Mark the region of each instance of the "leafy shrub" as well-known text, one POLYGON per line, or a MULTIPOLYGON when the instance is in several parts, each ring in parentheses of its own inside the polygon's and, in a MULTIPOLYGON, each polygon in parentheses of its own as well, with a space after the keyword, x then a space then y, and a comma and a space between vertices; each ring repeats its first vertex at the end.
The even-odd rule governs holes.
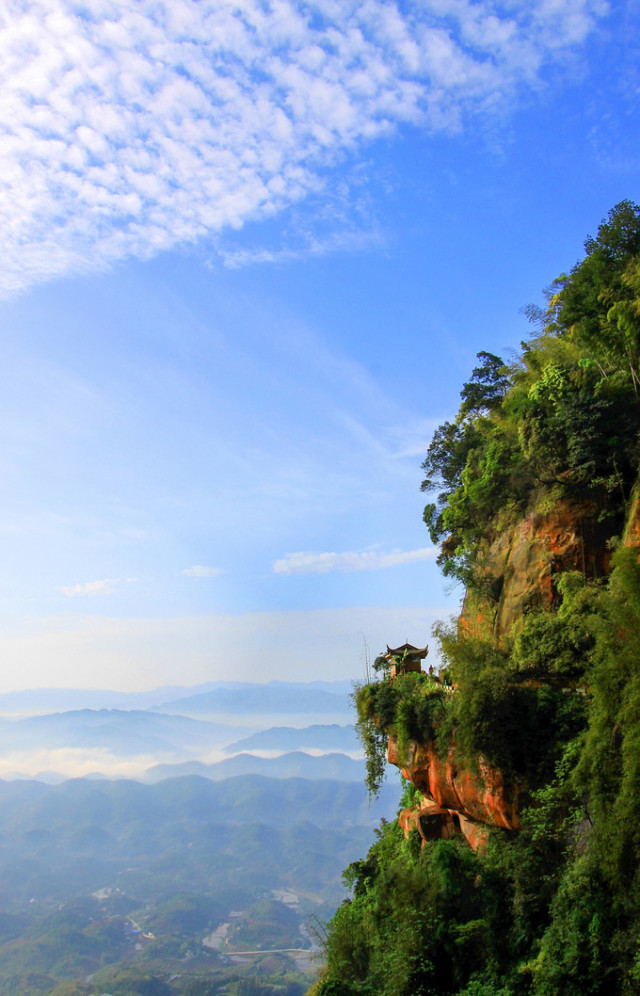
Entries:
POLYGON ((446 695, 444 687, 426 674, 411 673, 388 680, 358 686, 354 693, 357 716, 356 729, 364 749, 366 761, 366 783, 371 795, 377 794, 385 775, 388 737, 392 735, 397 738, 399 754, 406 757, 410 741, 425 741, 433 739, 446 710, 446 695))

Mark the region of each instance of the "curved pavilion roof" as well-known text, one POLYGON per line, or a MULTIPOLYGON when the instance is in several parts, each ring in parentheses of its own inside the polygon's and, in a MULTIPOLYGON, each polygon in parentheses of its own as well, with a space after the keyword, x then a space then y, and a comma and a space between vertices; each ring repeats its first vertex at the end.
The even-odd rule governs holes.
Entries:
POLYGON ((406 657, 410 657, 420 659, 424 659, 428 653, 428 645, 423 648, 418 648, 406 643, 395 649, 390 648, 387 644, 387 657, 396 657, 406 655, 406 657))

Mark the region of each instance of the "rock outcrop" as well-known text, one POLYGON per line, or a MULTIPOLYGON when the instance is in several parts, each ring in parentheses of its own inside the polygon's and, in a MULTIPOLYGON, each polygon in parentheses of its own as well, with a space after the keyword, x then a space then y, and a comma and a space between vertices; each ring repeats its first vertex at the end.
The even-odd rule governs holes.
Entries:
MULTIPOLYGON (((556 583, 560 574, 576 570, 589 578, 607 577, 611 569, 611 555, 608 542, 615 528, 619 533, 623 524, 613 516, 603 514, 603 502, 571 501, 566 498, 558 501, 546 512, 532 511, 488 542, 484 558, 484 584, 480 590, 468 590, 458 624, 469 636, 494 640, 500 645, 523 614, 532 609, 555 610, 562 599, 556 583)), ((489 827, 499 827, 513 832, 520 827, 519 810, 526 796, 526 786, 508 783, 500 772, 479 756, 472 767, 461 762, 453 742, 445 758, 439 756, 433 744, 411 742, 404 757, 400 757, 396 740, 390 736, 388 748, 388 761, 397 766, 423 795, 423 802, 415 809, 401 811, 400 822, 406 835, 416 829, 424 841, 448 837, 461 832, 475 849, 484 845, 489 827)), ((635 489, 629 502, 629 512, 622 536, 622 544, 640 548, 640 489, 635 489)))
MULTIPOLYGON (((467 590, 458 625, 472 637, 495 640, 500 645, 520 618, 531 609, 553 610, 560 604, 561 596, 557 586, 558 576, 567 571, 578 571, 588 578, 605 578, 611 570, 611 554, 608 542, 616 529, 624 546, 640 548, 640 485, 631 493, 625 524, 611 515, 603 515, 603 502, 559 500, 547 512, 531 511, 516 524, 499 533, 485 548, 482 589, 467 590)), ((486 842, 488 826, 517 831, 520 825, 519 812, 526 796, 526 786, 507 783, 501 772, 478 756, 472 768, 456 757, 456 745, 452 743, 445 759, 439 756, 433 743, 410 743, 405 756, 400 757, 396 739, 389 737, 388 762, 396 765, 424 796, 418 808, 401 811, 400 822, 406 835, 416 829, 424 841, 449 837, 462 832, 474 849, 486 842)))
POLYGON ((414 829, 418 831, 423 843, 434 840, 449 839, 457 834, 462 833, 471 847, 475 850, 482 849, 486 844, 488 836, 488 827, 456 811, 443 809, 428 800, 424 800, 417 808, 401 810, 398 821, 407 838, 414 829))
POLYGON ((400 768, 404 777, 412 782, 425 798, 423 802, 416 810, 403 810, 399 821, 406 834, 416 828, 424 841, 440 838, 446 839, 461 831, 474 848, 482 845, 486 839, 488 825, 515 831, 519 826, 518 809, 521 794, 519 786, 506 784, 502 774, 480 757, 477 761, 477 772, 460 765, 456 758, 455 744, 451 746, 445 760, 438 756, 433 745, 411 742, 404 757, 399 756, 396 738, 392 736, 389 740, 388 761, 400 768))
MULTIPOLYGON (((560 598, 556 584, 557 578, 566 571, 578 571, 590 578, 606 577, 611 568, 611 557, 607 542, 616 527, 615 518, 602 515, 603 503, 571 501, 564 499, 556 502, 550 510, 544 513, 532 511, 514 525, 500 533, 487 547, 484 558, 483 585, 481 590, 470 589, 466 594, 459 623, 471 636, 496 639, 499 644, 526 611, 533 609, 552 609, 559 604, 560 598)), ((636 542, 640 543, 640 523, 638 523, 636 542)))

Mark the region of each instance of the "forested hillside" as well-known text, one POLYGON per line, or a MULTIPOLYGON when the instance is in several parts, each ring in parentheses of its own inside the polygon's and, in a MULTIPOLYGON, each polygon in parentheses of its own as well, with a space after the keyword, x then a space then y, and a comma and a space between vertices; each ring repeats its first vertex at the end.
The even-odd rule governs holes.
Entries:
POLYGON ((0 994, 18 996, 211 996, 223 991, 232 996, 301 996, 316 973, 306 919, 327 918, 345 894, 340 882, 340 869, 365 849, 373 837, 371 826, 382 812, 391 813, 398 799, 398 786, 386 786, 372 811, 361 783, 239 776, 215 783, 199 777, 174 778, 152 786, 130 781, 74 779, 55 786, 35 781, 0 782, 0 994))
POLYGON ((546 308, 528 309, 534 331, 513 363, 484 351, 462 391, 458 416, 437 429, 424 462, 425 520, 446 576, 461 582, 467 590, 460 620, 438 627, 443 664, 440 681, 417 673, 389 679, 387 659, 377 659, 378 678, 357 691, 358 726, 367 752, 369 789, 378 790, 388 755, 408 779, 400 822, 382 825, 369 855, 346 870, 353 897, 341 906, 328 927, 325 973, 313 991, 318 996, 559 996, 635 994, 640 991, 640 503, 640 207, 627 201, 616 206, 585 246, 585 257, 549 287, 546 308))

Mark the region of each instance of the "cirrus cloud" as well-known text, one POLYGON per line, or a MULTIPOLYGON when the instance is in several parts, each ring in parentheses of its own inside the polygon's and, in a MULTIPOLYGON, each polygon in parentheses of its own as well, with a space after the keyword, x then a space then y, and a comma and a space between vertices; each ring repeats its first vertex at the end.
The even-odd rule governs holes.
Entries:
POLYGON ((322 171, 344 153, 407 122, 442 131, 458 129, 470 112, 502 113, 520 87, 538 85, 545 68, 582 43, 608 10, 603 0, 519 0, 497 5, 491 0, 431 0, 400 5, 386 0, 247 0, 241 5, 224 0, 67 0, 6 0, 0 12, 0 238, 4 255, 0 291, 6 294, 51 276, 103 266, 128 256, 143 257, 271 215, 322 187, 322 171))
POLYGON ((336 571, 351 572, 365 570, 374 570, 434 559, 439 551, 434 546, 410 551, 395 550, 389 553, 373 552, 346 552, 340 553, 330 552, 322 553, 302 552, 285 554, 285 557, 274 562, 272 570, 278 574, 324 574, 336 571))

